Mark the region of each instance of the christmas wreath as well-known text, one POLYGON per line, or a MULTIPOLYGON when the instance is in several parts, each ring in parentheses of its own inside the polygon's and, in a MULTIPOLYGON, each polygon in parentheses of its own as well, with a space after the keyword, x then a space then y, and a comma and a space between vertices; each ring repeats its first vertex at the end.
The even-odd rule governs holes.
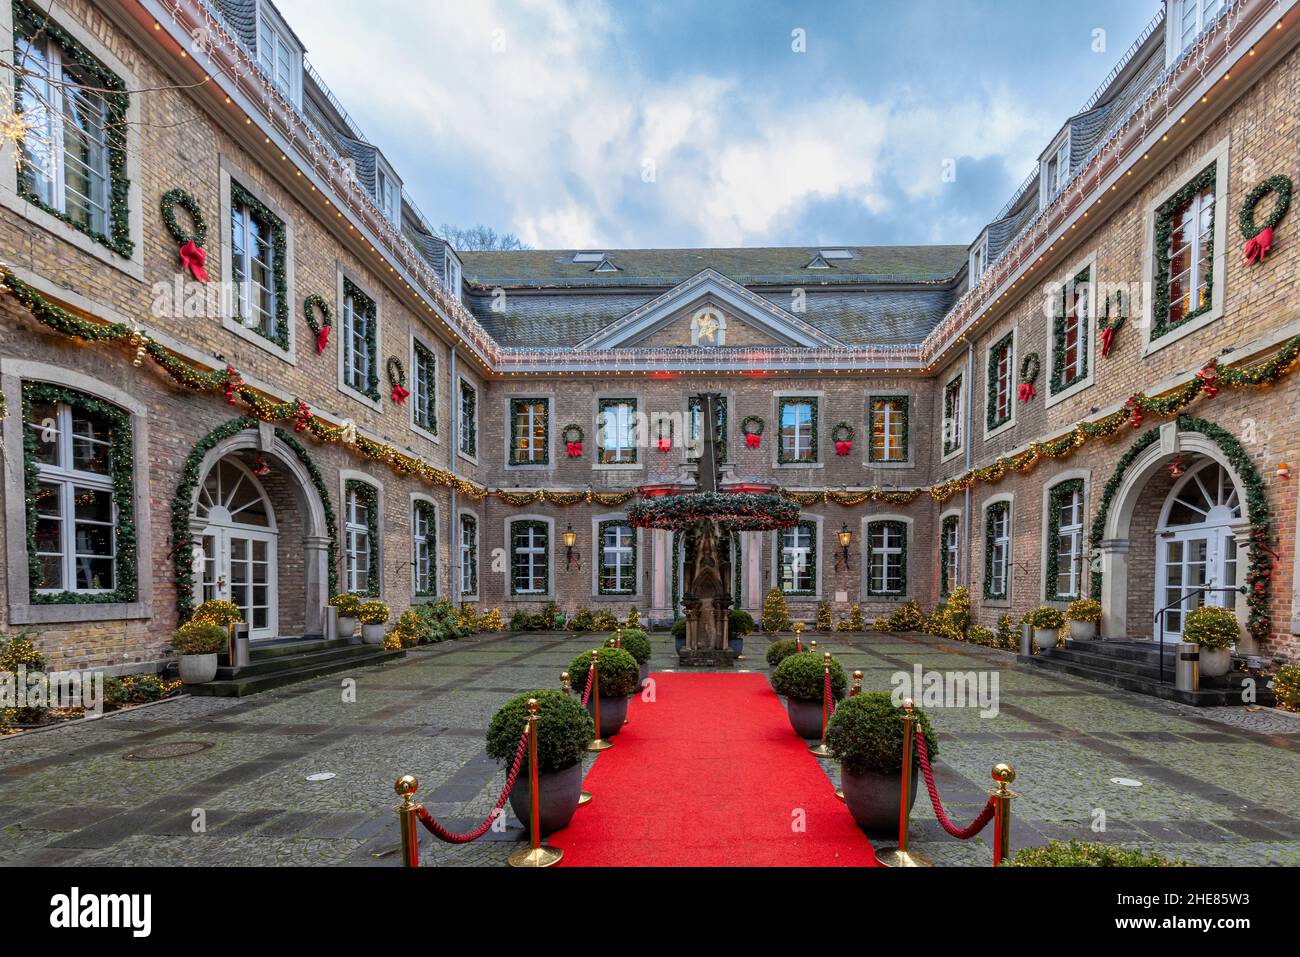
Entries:
POLYGON ((851 453, 855 430, 846 422, 839 422, 832 430, 831 436, 834 444, 836 455, 845 456, 851 453))
POLYGON ((744 418, 741 423, 741 430, 748 448, 759 448, 764 427, 764 422, 760 417, 751 415, 744 418))
POLYGON ((583 451, 584 431, 578 424, 569 424, 562 429, 561 436, 566 445, 566 451, 569 458, 580 458, 583 451))
POLYGON ((627 522, 636 527, 663 529, 680 531, 689 529, 701 520, 716 521, 723 532, 746 531, 769 531, 792 527, 798 522, 799 507, 777 494, 703 492, 651 498, 628 506, 626 512, 627 522))
POLYGON ((1116 290, 1113 295, 1106 296, 1099 322, 1101 353, 1103 357, 1107 357, 1113 345, 1114 338, 1127 319, 1127 306, 1124 301, 1122 290, 1116 290), (1116 313, 1115 318, 1111 318, 1111 309, 1112 297, 1115 303, 1116 313))
POLYGON ((1041 363, 1037 353, 1032 352, 1025 355, 1021 363, 1020 370, 1018 393, 1019 400, 1026 403, 1035 397, 1036 393, 1034 384, 1041 371, 1041 363))
POLYGON ((304 299, 303 310, 304 319, 316 338, 316 345, 318 354, 322 353, 328 345, 332 323, 332 312, 326 300, 318 294, 310 294, 304 299), (319 321, 315 314, 319 311, 320 316, 319 321))
POLYGON ((402 405, 410 394, 406 387, 406 376, 403 364, 396 356, 389 356, 386 365, 386 373, 391 389, 391 397, 394 402, 402 405))
POLYGON ((183 270, 188 269, 195 280, 203 282, 210 281, 204 266, 206 254, 202 247, 206 240, 207 227, 197 200, 183 189, 173 188, 165 193, 161 200, 161 214, 165 227, 178 245, 183 270), (187 232, 176 219, 175 209, 178 205, 184 208, 192 220, 194 232, 187 232))
POLYGON ((1262 261, 1271 248, 1274 228, 1281 220, 1288 210, 1293 184, 1288 176, 1278 175, 1269 178, 1260 183, 1248 194, 1239 212, 1239 225, 1243 236, 1247 241, 1245 248, 1245 260, 1247 265, 1262 261), (1275 203, 1273 209, 1260 226, 1255 223, 1255 210, 1260 201, 1269 193, 1275 193, 1275 203))

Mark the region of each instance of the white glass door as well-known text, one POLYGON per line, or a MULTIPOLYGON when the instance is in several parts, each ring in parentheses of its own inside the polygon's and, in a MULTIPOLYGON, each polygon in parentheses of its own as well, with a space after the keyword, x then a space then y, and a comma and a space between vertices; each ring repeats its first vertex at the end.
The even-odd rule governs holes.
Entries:
POLYGON ((1233 608, 1235 593, 1217 590, 1236 587, 1236 545, 1234 537, 1222 529, 1178 532, 1161 541, 1159 579, 1159 607, 1172 606, 1164 612, 1162 642, 1176 642, 1181 640, 1186 613, 1203 605, 1233 608), (1212 590, 1200 592, 1204 587, 1212 590))
POLYGON ((276 555, 277 538, 271 504, 258 478, 240 461, 225 459, 215 464, 200 488, 196 503, 196 515, 208 523, 200 538, 203 551, 197 598, 201 601, 217 599, 230 601, 240 609, 252 640, 277 637, 278 629, 276 555))

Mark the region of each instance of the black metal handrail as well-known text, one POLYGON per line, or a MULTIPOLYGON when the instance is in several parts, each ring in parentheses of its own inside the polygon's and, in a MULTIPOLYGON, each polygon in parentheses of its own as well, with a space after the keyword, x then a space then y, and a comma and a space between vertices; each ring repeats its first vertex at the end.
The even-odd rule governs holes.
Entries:
POLYGON ((1158 653, 1159 667, 1159 680, 1162 685, 1165 681, 1165 670, 1164 666, 1165 654, 1163 634, 1165 612, 1181 605, 1189 598, 1210 592, 1227 593, 1234 592, 1244 594, 1248 591, 1245 585, 1229 587, 1208 585, 1185 593, 1176 600, 1158 611, 1153 619, 1157 630, 1155 635, 1158 653))

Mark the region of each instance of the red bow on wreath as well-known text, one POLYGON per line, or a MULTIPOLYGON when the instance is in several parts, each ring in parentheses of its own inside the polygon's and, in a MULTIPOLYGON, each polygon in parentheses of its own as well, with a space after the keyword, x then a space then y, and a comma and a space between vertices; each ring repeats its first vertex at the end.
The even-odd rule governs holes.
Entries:
POLYGON ((1102 330, 1101 343, 1101 355, 1106 358, 1112 346, 1115 331, 1113 326, 1109 326, 1102 330))
POLYGON ((670 451, 672 447, 672 440, 669 438, 660 438, 658 441, 658 450, 662 452, 670 451))
POLYGON ((836 455, 845 456, 850 454, 852 447, 852 441, 837 441, 834 443, 836 455))
POLYGON ((209 277, 204 267, 206 256, 205 251, 191 240, 180 245, 179 252, 183 270, 188 268, 194 279, 203 282, 209 282, 209 277))
POLYGON ((1273 227, 1264 227, 1252 238, 1247 241, 1245 248, 1245 261, 1247 265, 1262 261, 1271 248, 1273 239, 1273 227))
POLYGON ((401 405, 409 397, 410 393, 408 389, 400 385, 392 385, 391 400, 401 405))
POLYGON ((1203 382, 1203 392, 1208 399, 1217 396, 1218 388, 1216 383, 1217 367, 1213 359, 1208 365, 1201 370, 1197 372, 1197 378, 1203 382))
POLYGON ((759 448, 761 437, 758 433, 749 433, 745 435, 746 445, 749 448, 759 448))
POLYGON ((1027 382, 1019 384, 1018 391, 1018 397, 1020 402, 1028 402, 1036 396, 1036 391, 1032 383, 1027 382))
POLYGON ((583 442, 566 442, 568 458, 577 458, 581 457, 583 449, 583 442))
POLYGON ((323 353, 328 345, 331 327, 327 325, 322 327, 316 336, 316 345, 318 354, 323 353))

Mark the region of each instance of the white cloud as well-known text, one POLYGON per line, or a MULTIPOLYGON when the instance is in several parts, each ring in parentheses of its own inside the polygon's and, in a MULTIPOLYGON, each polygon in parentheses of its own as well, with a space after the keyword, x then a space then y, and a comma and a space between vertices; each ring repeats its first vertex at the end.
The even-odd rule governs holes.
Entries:
POLYGON ((721 245, 761 244, 810 203, 835 199, 876 214, 890 210, 887 185, 898 184, 908 198, 937 196, 941 188, 939 163, 947 156, 1019 155, 1040 127, 1005 93, 936 105, 903 91, 881 90, 879 103, 853 96, 802 94, 777 103, 747 94, 737 78, 707 72, 660 81, 639 65, 621 42, 617 19, 601 1, 528 0, 518 5, 489 0, 447 8, 369 0, 363 17, 352 4, 322 4, 314 0, 277 0, 309 45, 309 57, 397 165, 414 197, 436 223, 448 217, 421 192, 419 156, 471 175, 486 211, 472 214, 539 247, 659 245, 667 242, 721 245), (655 162, 654 182, 641 178, 645 159, 655 162))

